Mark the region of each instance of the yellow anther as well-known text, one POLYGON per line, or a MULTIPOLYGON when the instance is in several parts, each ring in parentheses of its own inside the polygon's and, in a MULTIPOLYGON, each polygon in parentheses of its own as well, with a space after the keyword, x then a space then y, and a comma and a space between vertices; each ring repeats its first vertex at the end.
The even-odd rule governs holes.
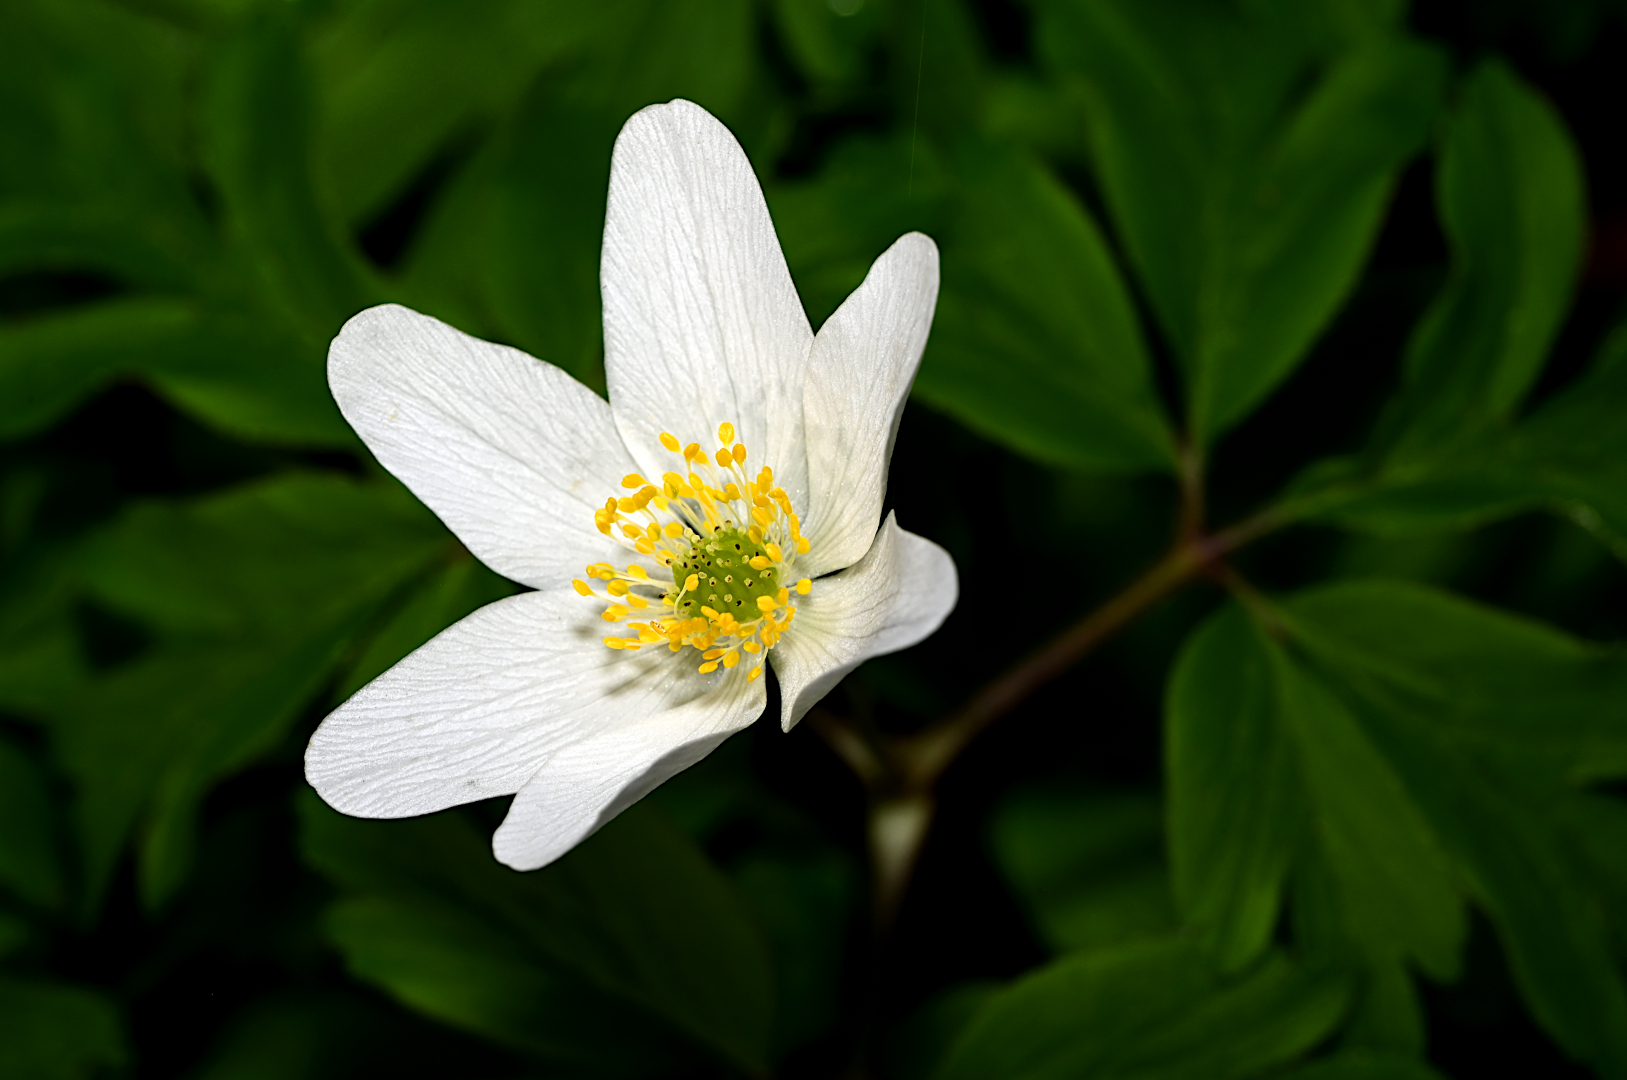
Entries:
POLYGON ((646 629, 639 629, 639 640, 644 643, 654 643, 666 640, 664 636, 652 630, 646 629))
POLYGON ((710 673, 717 670, 719 664, 715 661, 710 661, 699 666, 698 671, 703 674, 710 673))
POLYGON ((611 526, 609 521, 599 520, 597 523, 597 527, 600 532, 606 535, 609 535, 611 531, 611 526))
POLYGON ((727 448, 720 448, 715 455, 715 459, 719 467, 728 467, 732 461, 732 456, 727 448))
POLYGON ((715 620, 719 618, 719 613, 708 606, 702 606, 701 611, 704 616, 708 619, 715 620))
POLYGON ((762 675, 762 665, 757 666, 752 668, 747 676, 748 682, 754 681, 762 675))
POLYGON ((747 451, 744 445, 740 443, 736 443, 732 449, 732 454, 733 460, 737 463, 743 463, 746 459, 747 455, 747 451))
POLYGON ((608 592, 614 596, 623 596, 627 595, 629 587, 625 582, 617 580, 612 580, 606 587, 608 592))
POLYGON ((772 564, 772 560, 768 557, 764 555, 758 555, 748 560, 748 565, 752 568, 761 571, 766 569, 772 564))
POLYGON ((723 656, 722 661, 723 666, 727 669, 731 669, 738 665, 740 661, 740 653, 732 650, 723 656))
POLYGON ((579 579, 572 581, 573 586, 578 593, 583 596, 593 596, 592 588, 585 582, 579 579))
POLYGON ((629 564, 626 569, 626 573, 630 576, 642 580, 647 580, 648 576, 647 572, 642 566, 635 564, 629 564))
POLYGON ((629 489, 636 489, 643 486, 647 483, 641 475, 635 473, 626 475, 622 481, 622 487, 629 489))
POLYGON ((720 425, 718 429, 718 438, 720 442, 727 444, 733 442, 735 437, 735 431, 734 427, 731 423, 725 422, 720 425))
POLYGON ((634 540, 642 538, 644 534, 642 530, 636 526, 629 524, 622 524, 621 529, 623 534, 627 539, 634 540))
POLYGON ((635 500, 631 497, 624 497, 617 500, 618 509, 623 513, 634 513, 640 508, 635 500))
POLYGON ((775 599, 767 596, 759 596, 756 601, 757 606, 760 611, 766 613, 775 609, 778 605, 775 599))
POLYGON ((755 526, 748 528, 748 536, 756 543, 763 543, 764 539, 764 535, 761 529, 755 526))
POLYGON ((613 496, 608 498, 604 508, 605 511, 613 514, 617 508, 617 498, 613 496))
POLYGON ((772 509, 763 507, 756 507, 752 509, 751 515, 754 521, 760 526, 766 526, 772 519, 772 509))
POLYGON ((620 637, 611 636, 603 639, 605 645, 612 649, 618 650, 625 649, 627 645, 627 641, 620 637))
POLYGON ((741 495, 738 486, 733 483, 728 483, 725 488, 723 494, 728 501, 737 501, 741 499, 741 495))
POLYGON ((645 536, 652 542, 662 539, 662 531, 660 525, 652 522, 645 528, 645 536))
POLYGON ((703 653, 703 659, 710 660, 717 659, 723 656, 726 650, 718 648, 714 648, 703 653))
POLYGON ((674 521, 666 524, 663 531, 666 537, 673 539, 680 538, 684 532, 684 528, 681 523, 674 521))
POLYGON ((807 554, 811 547, 810 542, 804 537, 798 537, 796 541, 796 548, 799 554, 807 554))
POLYGON ((776 598, 780 605, 786 605, 789 601, 789 588, 782 587, 778 592, 776 598))
POLYGON ((762 646, 754 641, 747 641, 742 644, 742 647, 746 652, 755 654, 761 650, 762 646))
POLYGON ((634 545, 635 549, 641 554, 650 555, 655 553, 655 549, 653 543, 649 540, 645 538, 640 538, 634 545))
POLYGON ((812 583, 810 578, 802 578, 796 584, 796 590, 799 595, 806 595, 810 592, 812 583))
POLYGON ((684 584, 684 591, 693 591, 697 589, 699 585, 699 579, 697 574, 691 574, 686 577, 684 584))
POLYGON ((763 545, 768 557, 777 562, 783 560, 783 553, 781 548, 772 542, 768 542, 763 545))
POLYGON ((649 606, 649 601, 638 595, 629 593, 626 597, 629 604, 633 607, 639 609, 643 609, 649 606))
POLYGON ((669 452, 677 452, 680 448, 680 442, 670 433, 662 432, 659 437, 661 443, 669 452))
POLYGON ((685 447, 683 454, 686 461, 701 457, 704 453, 699 443, 692 443, 685 447))

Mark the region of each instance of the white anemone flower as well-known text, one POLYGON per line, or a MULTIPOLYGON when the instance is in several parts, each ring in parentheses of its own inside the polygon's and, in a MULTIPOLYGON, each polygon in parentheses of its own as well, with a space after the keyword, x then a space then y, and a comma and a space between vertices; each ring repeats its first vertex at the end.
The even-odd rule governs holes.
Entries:
POLYGON ((796 293, 753 170, 731 133, 699 106, 676 100, 634 114, 614 144, 601 265, 608 403, 558 368, 393 304, 351 318, 330 347, 329 382, 342 412, 381 463, 424 501, 485 565, 533 590, 485 606, 446 630, 359 691, 320 724, 304 758, 308 781, 333 808, 363 818, 405 818, 492 796, 516 796, 492 843, 497 859, 516 869, 541 868, 763 713, 766 660, 777 674, 785 731, 864 659, 908 647, 935 631, 954 606, 958 588, 953 560, 938 546, 880 517, 894 436, 931 324, 938 286, 937 248, 924 234, 906 234, 876 260, 862 284, 814 335, 796 293))

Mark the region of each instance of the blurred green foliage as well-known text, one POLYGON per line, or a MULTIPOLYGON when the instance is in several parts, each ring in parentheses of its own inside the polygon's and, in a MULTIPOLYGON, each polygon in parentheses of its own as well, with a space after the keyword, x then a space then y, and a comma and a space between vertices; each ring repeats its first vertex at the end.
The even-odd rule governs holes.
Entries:
POLYGON ((1614 331, 1626 192, 1615 129, 1571 131, 1618 106, 1625 26, 1613 0, 1447 6, 1389 0, 228 0, 2 0, 0 25, 0 1076, 489 1076, 1290 1077, 1296 1080, 1421 1080, 1530 1059, 1529 1073, 1627 1076, 1627 669, 1627 326, 1614 331), (302 789, 299 752, 325 710, 465 613, 512 592, 367 456, 327 395, 325 344, 357 309, 393 299, 535 354, 602 391, 597 265, 611 142, 633 110, 682 95, 727 122, 755 162, 810 318, 822 322, 899 232, 925 229, 943 249, 943 294, 894 468, 892 500, 909 526, 952 549, 966 585, 959 612, 932 641, 859 670, 833 700, 862 723, 903 732, 948 709, 1158 556, 1182 491, 1282 532, 1227 561, 1229 589, 1185 593, 1028 703, 947 778, 939 826, 890 942, 866 929, 861 790, 807 730, 740 737, 551 868, 517 876, 490 859, 485 805, 400 823, 345 820, 302 789))

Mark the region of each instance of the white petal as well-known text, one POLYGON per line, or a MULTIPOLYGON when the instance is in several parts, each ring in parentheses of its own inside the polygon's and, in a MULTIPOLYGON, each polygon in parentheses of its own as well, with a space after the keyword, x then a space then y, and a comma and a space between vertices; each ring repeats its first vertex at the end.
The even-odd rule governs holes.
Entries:
POLYGON ((792 628, 771 652, 782 700, 782 726, 787 732, 838 682, 866 659, 907 648, 934 632, 952 610, 958 597, 958 580, 953 560, 940 546, 898 527, 894 515, 889 514, 864 557, 848 570, 816 581, 811 594, 798 600, 792 628))
POLYGON ((853 564, 865 553, 875 535, 886 487, 888 465, 903 408, 927 341, 939 285, 938 251, 931 239, 917 232, 900 237, 873 265, 863 283, 822 326, 813 345, 804 392, 804 417, 809 467, 809 493, 802 525, 813 546, 798 571, 813 577, 853 564))
POLYGON ((553 754, 574 743, 706 699, 717 690, 717 675, 704 676, 664 648, 614 652, 601 639, 618 628, 601 620, 598 606, 568 589, 516 595, 483 607, 438 635, 357 693, 324 720, 312 738, 304 758, 307 779, 328 804, 350 815, 379 818, 405 817, 521 790, 553 754))
POLYGON ((663 430, 713 451, 720 423, 731 422, 751 455, 748 467, 772 466, 778 482, 799 506, 805 493, 806 460, 802 434, 802 383, 813 335, 796 293, 751 164, 730 132, 706 111, 684 100, 646 108, 627 120, 613 152, 601 265, 607 377, 615 420, 632 454, 656 476, 676 464, 656 441, 663 430))
MULTIPOLYGON (((765 706, 764 679, 748 683, 744 667, 706 677, 715 680, 711 693, 658 714, 634 719, 569 746, 552 756, 518 794, 493 839, 494 856, 516 870, 533 870, 554 861, 667 779, 705 757, 728 736, 754 722, 765 706)), ((691 651, 678 658, 663 649, 666 658, 692 671, 691 651)))
POLYGON ((608 404, 564 372, 512 348, 481 341, 432 318, 393 304, 365 310, 348 321, 329 348, 329 384, 342 412, 381 463, 421 498, 484 563, 503 575, 537 588, 556 588, 594 561, 616 559, 623 550, 595 529, 593 514, 609 496, 625 494, 620 481, 635 468, 614 428, 608 404))

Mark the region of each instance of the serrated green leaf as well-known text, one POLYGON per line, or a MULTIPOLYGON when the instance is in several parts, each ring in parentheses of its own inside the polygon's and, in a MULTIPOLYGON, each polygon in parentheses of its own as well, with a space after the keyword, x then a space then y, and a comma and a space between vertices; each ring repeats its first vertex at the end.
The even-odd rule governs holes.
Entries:
POLYGON ((1333 5, 1255 4, 1246 14, 1190 0, 1043 5, 1039 39, 1053 70, 1080 86, 1091 153, 1114 223, 1187 379, 1188 420, 1197 442, 1207 443, 1244 417, 1296 367, 1351 289, 1376 235, 1399 167, 1422 146, 1442 88, 1446 68, 1437 52, 1413 41, 1371 31, 1342 37, 1333 5))
POLYGON ((958 208, 945 239, 944 284, 931 340, 916 383, 916 393, 977 430, 1032 457, 1082 470, 1131 471, 1174 468, 1174 446, 1152 384, 1151 365, 1128 293, 1091 215, 1040 162, 1019 153, 969 145, 957 158, 958 208))
POLYGON ((98 992, 77 986, 0 977, 0 1075, 35 1080, 73 1080, 125 1064, 128 1055, 120 1018, 113 1004, 98 992))
POLYGON ((342 887, 348 897, 333 911, 329 930, 354 971, 420 1010, 552 1061, 597 1075, 650 1075, 698 1053, 719 1058, 749 1072, 766 1066, 773 991, 767 955, 738 896, 697 849, 646 807, 634 807, 554 866, 527 875, 509 871, 492 860, 486 839, 456 813, 385 824, 344 819, 308 797, 303 803, 305 857, 342 887))
POLYGON ((1297 967, 1274 955, 1242 979, 1227 982, 1215 973, 1200 950, 1186 940, 1167 940, 1104 951, 1077 953, 1031 973, 992 997, 959 1038, 934 1076, 941 1080, 997 1076, 1014 1080, 1090 1076, 1094 1078, 1206 1078, 1247 1076, 1290 1060, 1320 1040, 1337 1021, 1348 996, 1339 978, 1297 967))
POLYGON ((1176 924, 1164 848, 1163 807, 1156 793, 1099 791, 1077 783, 1033 788, 1015 793, 997 808, 989 828, 995 859, 1045 942, 1057 951, 1102 947, 1171 930, 1176 924))

